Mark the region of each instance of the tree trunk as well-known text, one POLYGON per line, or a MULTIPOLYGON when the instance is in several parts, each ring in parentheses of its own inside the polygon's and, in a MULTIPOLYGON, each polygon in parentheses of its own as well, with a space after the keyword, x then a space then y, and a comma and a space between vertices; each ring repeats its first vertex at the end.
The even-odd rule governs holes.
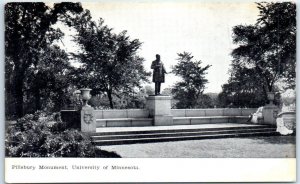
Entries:
POLYGON ((24 73, 23 75, 20 71, 19 73, 17 73, 14 80, 13 87, 15 90, 14 97, 15 95, 16 103, 16 114, 18 118, 22 117, 23 115, 23 98, 24 94, 23 89, 24 83, 23 78, 24 80, 24 73))
POLYGON ((110 105, 110 108, 113 109, 114 109, 112 97, 112 93, 111 90, 108 90, 107 93, 110 105))
POLYGON ((23 93, 22 88, 18 87, 16 89, 16 114, 18 118, 22 117, 23 115, 23 93))
POLYGON ((34 86, 32 86, 34 90, 34 96, 35 110, 41 110, 41 96, 40 85, 44 82, 39 79, 41 79, 41 75, 43 75, 38 71, 34 80, 34 86))
POLYGON ((41 99, 40 93, 40 91, 39 87, 36 87, 35 92, 35 106, 36 110, 41 110, 41 102, 40 97, 41 99))

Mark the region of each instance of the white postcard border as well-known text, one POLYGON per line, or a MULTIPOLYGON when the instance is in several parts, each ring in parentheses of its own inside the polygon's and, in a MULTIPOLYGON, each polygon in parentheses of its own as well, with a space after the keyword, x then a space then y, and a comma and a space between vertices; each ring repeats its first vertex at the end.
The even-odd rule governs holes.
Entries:
POLYGON ((296 158, 282 159, 277 158, 269 159, 253 159, 247 158, 243 159, 229 158, 199 159, 182 158, 178 159, 164 158, 146 158, 142 159, 132 158, 113 159, 93 158, 5 158, 5 181, 8 183, 47 183, 66 182, 70 183, 93 182, 296 182, 296 158))

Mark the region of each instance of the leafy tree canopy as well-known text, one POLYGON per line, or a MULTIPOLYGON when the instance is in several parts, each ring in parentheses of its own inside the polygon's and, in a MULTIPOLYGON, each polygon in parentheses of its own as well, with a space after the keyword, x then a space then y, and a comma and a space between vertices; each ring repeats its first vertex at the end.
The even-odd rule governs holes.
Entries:
POLYGON ((257 3, 259 11, 260 11, 259 16, 255 25, 238 25, 233 28, 233 42, 239 46, 233 50, 232 55, 234 59, 232 64, 254 69, 255 73, 261 76, 263 80, 263 85, 266 90, 271 91, 273 90, 274 84, 279 78, 285 78, 292 88, 295 84, 296 47, 296 4, 289 2, 283 2, 281 3, 257 3))
MULTIPOLYGON (((232 52, 233 59, 230 72, 230 77, 227 84, 223 84, 223 89, 219 97, 222 106, 243 107, 258 107, 267 104, 267 91, 277 91, 276 82, 284 80, 287 84, 288 88, 295 88, 296 47, 296 4, 289 2, 283 2, 281 3, 256 3, 259 10, 259 17, 254 25, 238 25, 233 28, 233 42, 238 45, 232 52)), ((277 96, 275 102, 276 104, 278 102, 279 96, 277 96)))
POLYGON ((82 52, 78 53, 73 53, 74 58, 78 60, 83 65, 76 71, 75 80, 79 87, 91 87, 94 94, 106 93, 109 99, 111 108, 113 108, 112 94, 116 95, 132 93, 134 88, 141 88, 141 82, 148 81, 148 77, 150 74, 145 71, 143 65, 144 59, 137 54, 138 50, 141 46, 142 43, 137 39, 131 40, 126 31, 117 34, 112 32, 114 31, 104 24, 104 20, 101 19, 97 22, 92 21, 89 12, 87 11, 81 15, 76 17, 77 22, 76 22, 75 27, 78 33, 74 38, 82 49, 82 52))
POLYGON ((221 106, 226 107, 230 106, 231 107, 257 107, 262 106, 267 103, 266 92, 263 87, 263 79, 258 75, 256 75, 255 69, 242 67, 238 65, 233 65, 232 68, 230 77, 227 84, 222 85, 222 91, 219 95, 219 101, 221 106))
POLYGON ((202 62, 199 60, 194 60, 192 54, 190 53, 184 52, 178 54, 177 65, 174 66, 172 72, 177 76, 181 77, 181 81, 176 83, 173 88, 172 91, 173 94, 175 99, 179 100, 180 101, 176 104, 177 108, 193 108, 196 106, 198 98, 201 96, 205 88, 205 84, 209 83, 205 76, 207 73, 207 71, 211 65, 207 65, 203 67, 201 66, 202 62))
POLYGON ((15 107, 18 118, 23 115, 23 105, 25 94, 25 88, 31 86, 25 83, 30 75, 33 68, 37 69, 41 61, 41 57, 50 47, 54 40, 61 38, 64 34, 58 29, 54 29, 52 26, 59 20, 63 20, 68 19, 71 14, 82 12, 81 4, 77 3, 69 3, 65 2, 61 3, 57 3, 52 7, 47 6, 45 3, 39 2, 31 3, 33 2, 20 2, 16 3, 7 3, 5 6, 5 64, 7 73, 6 74, 6 92, 9 93, 15 102, 15 107))

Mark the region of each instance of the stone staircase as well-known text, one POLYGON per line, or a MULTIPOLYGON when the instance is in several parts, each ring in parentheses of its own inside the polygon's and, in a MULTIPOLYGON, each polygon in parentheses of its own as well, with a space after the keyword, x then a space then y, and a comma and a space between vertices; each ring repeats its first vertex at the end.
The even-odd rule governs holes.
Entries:
POLYGON ((176 141, 188 140, 205 139, 210 139, 225 138, 240 137, 263 136, 270 136, 279 135, 276 131, 276 127, 268 125, 242 124, 232 123, 222 123, 218 124, 212 124, 190 125, 186 126, 182 125, 170 126, 128 127, 98 128, 96 133, 91 134, 91 137, 94 143, 99 146, 104 145, 113 145, 126 144, 145 143, 155 142, 176 141))

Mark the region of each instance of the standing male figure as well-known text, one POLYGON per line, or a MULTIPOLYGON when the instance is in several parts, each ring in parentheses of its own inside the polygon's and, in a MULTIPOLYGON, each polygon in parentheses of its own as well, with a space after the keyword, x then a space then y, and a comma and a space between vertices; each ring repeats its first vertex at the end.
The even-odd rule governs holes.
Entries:
POLYGON ((152 80, 155 84, 155 95, 159 95, 160 93, 161 82, 162 83, 166 82, 165 81, 165 73, 167 73, 165 69, 163 64, 160 59, 160 55, 158 54, 156 54, 156 60, 153 61, 151 65, 151 69, 153 69, 153 80, 152 80))

